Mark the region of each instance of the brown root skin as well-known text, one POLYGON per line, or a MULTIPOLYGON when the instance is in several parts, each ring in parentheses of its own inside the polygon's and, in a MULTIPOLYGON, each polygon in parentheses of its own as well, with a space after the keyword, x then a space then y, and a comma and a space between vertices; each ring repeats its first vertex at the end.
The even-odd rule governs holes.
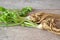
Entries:
POLYGON ((49 31, 56 34, 60 35, 60 29, 58 29, 56 25, 55 25, 57 21, 60 21, 60 14, 53 14, 49 13, 39 12, 40 13, 36 13, 29 16, 32 18, 29 19, 33 19, 31 21, 42 24, 42 28, 45 30, 49 31))

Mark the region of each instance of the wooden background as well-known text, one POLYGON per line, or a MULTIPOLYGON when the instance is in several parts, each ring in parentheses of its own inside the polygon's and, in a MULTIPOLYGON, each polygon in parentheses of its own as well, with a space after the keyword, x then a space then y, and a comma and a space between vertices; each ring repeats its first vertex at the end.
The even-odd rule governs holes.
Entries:
MULTIPOLYGON (((13 27, 0 27, 0 40, 60 40, 60 36, 56 35, 46 31, 34 28, 30 28, 24 27, 17 26, 13 27)), ((27 6, 31 6, 36 9, 40 9, 40 11, 49 12, 56 13, 60 13, 60 0, 0 0, 0 6, 4 6, 5 8, 16 9, 20 9, 27 6), (51 9, 49 10, 42 10, 44 9, 51 9), (51 10, 52 9, 54 10, 51 10), (56 9, 56 10, 55 11, 55 9, 56 9), (57 9, 58 9, 58 10, 57 11, 57 9)))

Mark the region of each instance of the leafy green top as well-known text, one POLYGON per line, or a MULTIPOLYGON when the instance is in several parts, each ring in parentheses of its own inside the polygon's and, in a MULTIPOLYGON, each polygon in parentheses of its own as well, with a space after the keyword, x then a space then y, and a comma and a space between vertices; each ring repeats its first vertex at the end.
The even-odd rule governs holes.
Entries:
POLYGON ((3 7, 0 7, 0 26, 4 26, 3 25, 6 26, 11 26, 18 25, 31 27, 35 27, 37 24, 34 23, 29 20, 26 20, 26 17, 29 13, 30 12, 33 10, 32 7, 27 7, 23 8, 20 10, 10 10, 3 7), (4 25, 4 24, 5 24, 6 25, 4 25))

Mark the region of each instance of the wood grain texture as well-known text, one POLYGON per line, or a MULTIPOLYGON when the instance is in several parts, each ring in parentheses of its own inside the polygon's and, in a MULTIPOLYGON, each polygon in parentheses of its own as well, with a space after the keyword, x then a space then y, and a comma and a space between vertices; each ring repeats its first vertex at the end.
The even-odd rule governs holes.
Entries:
MULTIPOLYGON (((46 31, 34 28, 30 28, 24 27, 17 26, 13 27, 0 27, 0 40, 60 40, 60 36, 56 35, 46 31)), ((36 11, 36 12, 40 11, 52 13, 56 13, 60 14, 60 10, 54 10, 56 9, 60 9, 60 5, 58 4, 60 4, 60 0, 37 0, 39 1, 35 0, 36 1, 32 0, 30 1, 22 0, 0 0, 0 6, 3 6, 7 8, 11 8, 15 9, 18 8, 19 9, 26 6, 31 6, 36 9, 41 9, 36 11), (54 9, 52 10, 43 10, 45 9, 54 9)))

